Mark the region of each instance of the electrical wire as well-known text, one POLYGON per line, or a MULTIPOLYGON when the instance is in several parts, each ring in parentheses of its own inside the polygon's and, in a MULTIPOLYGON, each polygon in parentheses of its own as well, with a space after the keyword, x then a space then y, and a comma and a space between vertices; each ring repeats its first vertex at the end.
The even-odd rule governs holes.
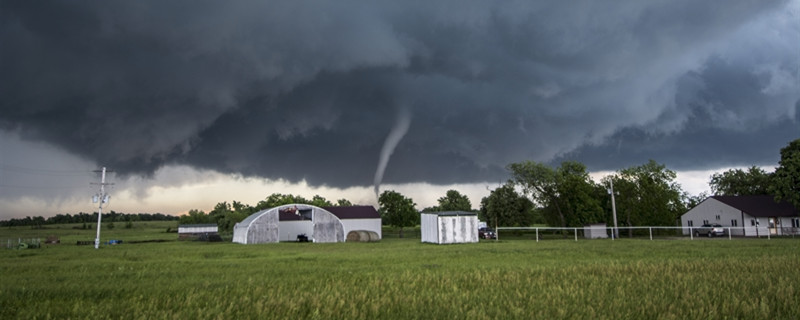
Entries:
POLYGON ((93 173, 93 171, 87 170, 59 170, 41 169, 29 168, 21 166, 6 164, 0 164, 0 171, 3 171, 16 173, 37 175, 54 176, 84 176, 93 173))

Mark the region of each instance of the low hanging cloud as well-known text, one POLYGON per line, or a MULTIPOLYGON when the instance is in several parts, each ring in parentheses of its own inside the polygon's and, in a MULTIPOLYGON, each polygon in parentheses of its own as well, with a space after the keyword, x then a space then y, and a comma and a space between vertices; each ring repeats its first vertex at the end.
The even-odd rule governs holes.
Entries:
POLYGON ((339 187, 372 185, 386 138, 396 121, 396 110, 402 107, 415 117, 395 149, 381 180, 390 183, 426 182, 440 184, 503 180, 507 163, 529 159, 537 161, 581 160, 594 170, 612 170, 653 159, 677 169, 702 169, 722 166, 776 163, 780 147, 799 136, 798 113, 800 106, 800 18, 800 1, 618 1, 603 4, 587 1, 475 1, 393 2, 387 1, 283 2, 147 1, 125 2, 1 2, 0 15, 0 134, 19 135, 22 139, 43 142, 97 164, 115 169, 121 175, 151 175, 164 165, 183 165, 229 173, 339 187))

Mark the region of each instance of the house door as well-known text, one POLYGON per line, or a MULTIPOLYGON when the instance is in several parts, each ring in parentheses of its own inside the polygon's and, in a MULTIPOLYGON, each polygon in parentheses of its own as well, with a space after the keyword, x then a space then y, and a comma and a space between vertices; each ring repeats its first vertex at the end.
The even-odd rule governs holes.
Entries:
POLYGON ((770 234, 771 235, 777 235, 780 222, 780 220, 775 217, 769 217, 768 220, 768 226, 770 234))

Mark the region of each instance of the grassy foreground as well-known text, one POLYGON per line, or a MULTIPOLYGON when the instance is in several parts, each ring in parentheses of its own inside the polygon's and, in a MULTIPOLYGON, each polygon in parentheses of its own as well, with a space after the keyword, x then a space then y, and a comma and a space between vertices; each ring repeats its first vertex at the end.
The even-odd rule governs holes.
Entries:
POLYGON ((229 243, 168 242, 105 246, 100 249, 66 243, 25 250, 0 249, 0 319, 87 319, 110 318, 143 319, 239 319, 243 318, 330 319, 492 319, 571 318, 594 319, 684 319, 688 318, 789 319, 800 318, 800 239, 755 239, 687 241, 607 240, 579 241, 561 240, 541 241, 508 240, 457 245, 420 244, 418 239, 386 239, 378 243, 346 243, 334 244, 288 243, 248 246, 229 243))

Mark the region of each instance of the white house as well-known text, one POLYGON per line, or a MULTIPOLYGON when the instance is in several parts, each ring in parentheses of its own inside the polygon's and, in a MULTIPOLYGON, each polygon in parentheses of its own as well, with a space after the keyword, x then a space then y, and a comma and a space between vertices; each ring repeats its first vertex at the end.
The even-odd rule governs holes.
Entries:
POLYGON ((683 234, 688 235, 692 230, 705 224, 720 224, 734 236, 750 236, 783 235, 800 234, 800 215, 796 209, 786 201, 776 202, 773 196, 763 195, 755 196, 711 196, 681 216, 681 225, 683 229, 683 234))
POLYGON ((457 211, 444 212, 421 213, 421 224, 422 242, 442 244, 459 243, 471 243, 478 242, 478 221, 476 213, 457 211))

